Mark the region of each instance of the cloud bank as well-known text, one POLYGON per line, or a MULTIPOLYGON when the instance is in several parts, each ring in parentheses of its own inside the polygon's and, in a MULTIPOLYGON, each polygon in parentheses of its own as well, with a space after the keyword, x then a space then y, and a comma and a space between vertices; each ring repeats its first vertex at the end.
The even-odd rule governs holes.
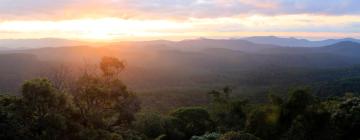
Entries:
POLYGON ((255 14, 272 15, 301 14, 341 15, 356 15, 360 14, 360 2, 357 0, 0 0, 0 14, 3 19, 20 18, 58 18, 62 19, 69 18, 76 18, 84 16, 108 16, 126 18, 186 18, 190 17, 199 18, 220 17, 224 17, 255 14))
POLYGON ((360 30, 360 2, 357 0, 0 0, 0 38, 55 37, 62 37, 86 39, 114 39, 142 37, 155 37, 154 39, 180 38, 193 37, 229 37, 249 35, 276 35, 299 36, 315 36, 319 38, 331 36, 336 37, 355 37, 360 38, 359 34, 360 30))

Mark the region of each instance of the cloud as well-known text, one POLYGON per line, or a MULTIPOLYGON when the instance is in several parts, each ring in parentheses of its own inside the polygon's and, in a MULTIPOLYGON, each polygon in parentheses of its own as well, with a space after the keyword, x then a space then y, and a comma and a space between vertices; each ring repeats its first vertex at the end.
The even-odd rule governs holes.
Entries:
POLYGON ((360 14, 360 2, 357 0, 0 0, 0 16, 3 20, 16 18, 21 19, 36 18, 40 19, 45 18, 58 18, 62 19, 69 18, 107 16, 112 17, 135 18, 183 18, 194 17, 198 18, 217 17, 225 17, 241 15, 261 14, 268 15, 301 14, 315 14, 338 15, 356 15, 360 14))
POLYGON ((357 24, 360 23, 360 16, 336 16, 314 15, 301 14, 299 15, 288 15, 266 16, 262 15, 244 16, 231 17, 209 18, 192 18, 185 20, 162 20, 154 19, 150 20, 138 19, 106 18, 88 19, 79 19, 55 21, 34 20, 14 21, 0 22, 0 38, 4 38, 17 36, 17 38, 35 37, 37 38, 50 37, 76 39, 129 39, 134 38, 138 39, 149 38, 156 39, 173 38, 177 37, 181 38, 198 37, 215 37, 219 36, 224 37, 235 37, 241 35, 262 35, 279 35, 283 35, 287 32, 290 35, 296 35, 298 31, 303 35, 316 34, 323 33, 324 37, 331 35, 354 37, 360 37, 359 34, 360 31, 357 24))
POLYGON ((264 33, 263 35, 294 35, 295 32, 299 32, 301 36, 311 36, 311 32, 319 36, 344 36, 359 37, 360 28, 360 2, 357 0, 0 0, 0 38, 54 37, 66 37, 84 39, 108 38, 112 39, 142 37, 147 37, 151 36, 157 39, 162 39, 162 37, 178 37, 180 38, 205 36, 213 36, 230 37, 238 35, 260 35, 264 33))

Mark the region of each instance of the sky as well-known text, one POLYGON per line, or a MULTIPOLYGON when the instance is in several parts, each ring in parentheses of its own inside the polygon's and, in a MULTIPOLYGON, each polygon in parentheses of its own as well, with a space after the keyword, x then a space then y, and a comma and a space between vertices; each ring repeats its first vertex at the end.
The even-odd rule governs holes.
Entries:
POLYGON ((157 39, 174 40, 178 40, 203 37, 212 38, 233 38, 249 36, 282 36, 314 39, 337 38, 351 37, 354 38, 360 38, 360 0, 0 0, 0 39, 47 38, 60 38, 80 40, 99 41, 130 40, 153 40, 157 39))

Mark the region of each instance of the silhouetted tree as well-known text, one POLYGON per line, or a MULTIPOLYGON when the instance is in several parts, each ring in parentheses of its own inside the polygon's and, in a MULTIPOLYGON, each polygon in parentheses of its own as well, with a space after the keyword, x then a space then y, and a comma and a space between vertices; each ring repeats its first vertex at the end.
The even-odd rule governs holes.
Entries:
POLYGON ((136 112, 138 112, 140 108, 140 103, 137 97, 133 92, 129 91, 118 76, 119 72, 125 67, 118 59, 110 57, 104 57, 101 62, 101 66, 100 67, 104 75, 100 76, 93 74, 85 73, 78 79, 74 95, 75 103, 76 106, 79 110, 81 118, 81 122, 88 127, 93 127, 111 131, 120 130, 128 128, 130 124, 135 118, 134 116, 136 112))
POLYGON ((181 121, 183 130, 182 130, 185 134, 186 139, 188 139, 195 135, 202 135, 206 132, 211 131, 213 128, 213 124, 210 118, 210 117, 209 113, 205 109, 197 107, 191 107, 189 108, 181 108, 177 109, 170 113, 170 115, 180 120, 181 121))

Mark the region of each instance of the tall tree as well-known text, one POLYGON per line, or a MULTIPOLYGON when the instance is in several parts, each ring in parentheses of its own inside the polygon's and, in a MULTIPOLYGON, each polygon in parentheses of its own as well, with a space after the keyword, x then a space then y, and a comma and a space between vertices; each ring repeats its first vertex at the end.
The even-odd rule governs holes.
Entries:
POLYGON ((140 103, 136 95, 132 92, 128 90, 125 84, 120 80, 119 74, 124 68, 124 64, 116 58, 110 57, 104 57, 100 64, 100 68, 103 75, 98 75, 89 73, 85 73, 78 79, 74 95, 75 103, 80 112, 81 120, 84 126, 91 127, 100 128, 106 130, 113 131, 126 130, 132 121, 135 119, 134 114, 139 111, 140 107, 140 103))

